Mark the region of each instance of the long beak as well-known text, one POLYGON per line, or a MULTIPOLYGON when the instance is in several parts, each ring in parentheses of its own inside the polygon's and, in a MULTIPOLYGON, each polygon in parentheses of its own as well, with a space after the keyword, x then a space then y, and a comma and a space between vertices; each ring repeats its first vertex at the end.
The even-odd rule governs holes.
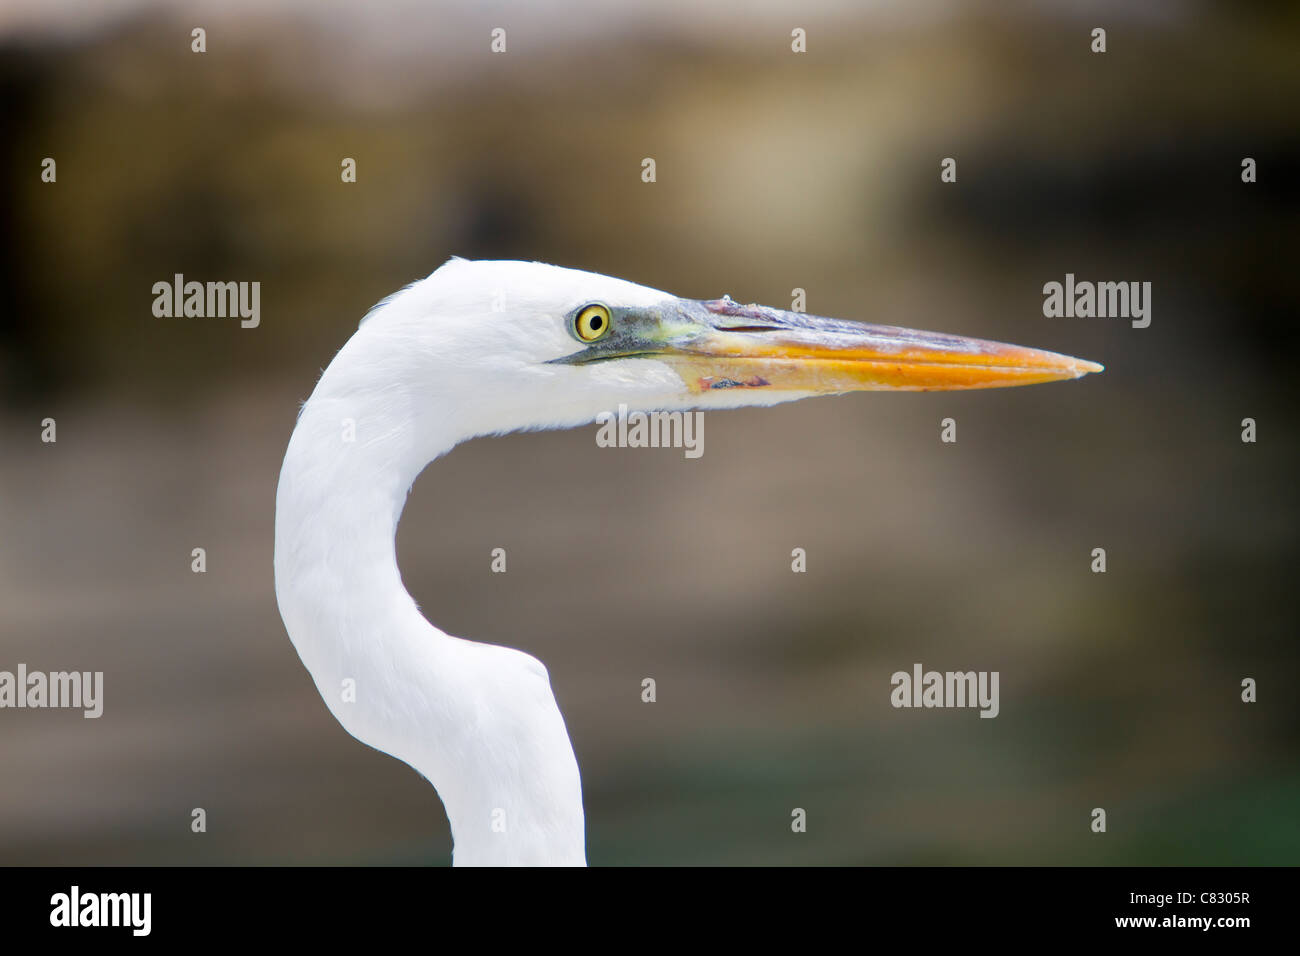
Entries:
POLYGON ((735 303, 728 298, 706 301, 680 300, 682 317, 698 329, 694 335, 675 336, 655 350, 655 358, 671 363, 695 393, 727 388, 765 388, 812 393, 830 393, 865 390, 952 390, 1015 386, 1076 378, 1104 370, 1102 365, 1052 352, 959 336, 858 323, 735 303))

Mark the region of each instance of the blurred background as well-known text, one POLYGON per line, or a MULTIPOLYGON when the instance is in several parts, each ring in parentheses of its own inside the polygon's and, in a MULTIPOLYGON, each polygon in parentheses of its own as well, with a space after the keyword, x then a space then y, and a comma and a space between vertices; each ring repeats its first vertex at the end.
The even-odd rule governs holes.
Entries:
POLYGON ((1293 864, 1300 860, 1300 731, 1293 593, 1297 553, 1297 179, 1300 175, 1300 9, 1285 3, 686 3, 267 2, 181 3, 7 0, 0 10, 0 668, 104 670, 106 711, 0 711, 0 864, 446 864, 451 840, 437 795, 412 769, 351 739, 330 716, 283 630, 274 599, 271 558, 275 481, 299 403, 370 305, 453 256, 538 259, 610 274, 684 295, 788 305, 797 286, 812 312, 1011 341, 1105 362, 1106 373, 1079 382, 991 392, 853 396, 706 416, 705 451, 597 448, 594 428, 472 441, 417 481, 397 537, 407 587, 444 631, 526 649, 546 662, 582 768, 592 864, 1293 864), (913 666, 1000 671, 1002 712, 891 709, 889 676, 913 666), (154 318, 152 284, 173 277, 261 282, 261 322, 154 318), (1153 282, 1152 323, 1042 316, 1044 282, 1078 278, 1153 282), (508 574, 488 572, 493 547, 508 549, 508 574), (1090 833, 1091 808, 1107 809, 1108 833, 1090 833), (1240 702, 1242 678, 1258 680, 1259 703, 1240 702), (955 446, 938 440, 943 417, 959 423, 955 446), (793 547, 807 549, 808 573, 790 573, 793 547), (958 182, 940 183, 942 158, 958 160, 958 182), (1241 443, 1242 418, 1258 420, 1258 443, 1241 443), (42 418, 57 419, 57 444, 40 442, 42 418), (192 808, 207 810, 208 833, 190 832, 192 808), (1258 161, 1258 183, 1241 182, 1242 158, 1258 161), (208 572, 191 573, 192 548, 206 548, 208 572), (1107 549, 1107 574, 1090 572, 1094 547, 1107 549), (339 181, 343 158, 356 158, 357 183, 339 181), (792 808, 807 810, 807 833, 791 833, 792 808), (641 702, 642 678, 657 680, 658 702, 641 702), (42 158, 57 160, 57 183, 41 182, 42 158), (494 27, 506 29, 507 52, 489 52, 494 27), (656 159, 657 183, 641 182, 642 158, 656 159), (1107 53, 1089 50, 1096 26, 1107 29, 1107 53), (194 27, 206 29, 207 53, 190 52, 194 27), (792 29, 807 30, 807 53, 791 52, 792 29))

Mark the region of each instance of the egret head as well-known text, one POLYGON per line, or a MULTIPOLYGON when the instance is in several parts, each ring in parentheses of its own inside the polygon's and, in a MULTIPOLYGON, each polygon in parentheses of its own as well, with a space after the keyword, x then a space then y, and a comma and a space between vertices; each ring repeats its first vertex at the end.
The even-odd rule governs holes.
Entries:
POLYGON ((692 301, 613 278, 534 263, 453 261, 377 306, 330 364, 300 414, 283 463, 276 501, 275 592, 287 629, 334 715, 356 737, 411 764, 433 782, 444 800, 455 840, 457 864, 583 863, 586 855, 580 777, 573 750, 543 667, 520 651, 451 638, 427 622, 403 587, 393 539, 408 491, 425 464, 458 443, 482 434, 579 425, 620 409, 646 411, 767 405, 820 394, 861 390, 982 388, 1076 378, 1101 367, 1061 355, 971 339, 808 316, 720 299, 692 301), (337 690, 351 679, 366 690, 346 701, 337 690), (510 825, 499 833, 493 823, 499 810, 510 825))
POLYGON ((476 396, 478 432, 581 424, 621 405, 640 410, 732 407, 774 404, 815 395, 864 390, 943 390, 1000 387, 1070 379, 1101 370, 1101 365, 1050 352, 943 334, 832 319, 735 302, 730 299, 691 300, 610 277, 538 263, 454 260, 379 305, 364 322, 361 330, 402 342, 403 361, 413 377, 425 376, 433 393, 476 396))

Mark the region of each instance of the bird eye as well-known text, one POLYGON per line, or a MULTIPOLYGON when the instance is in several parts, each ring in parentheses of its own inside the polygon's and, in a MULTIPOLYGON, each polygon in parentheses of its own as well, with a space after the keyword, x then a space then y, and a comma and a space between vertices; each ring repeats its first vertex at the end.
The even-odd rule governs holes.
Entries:
POLYGON ((574 321, 574 331, 578 338, 585 342, 593 342, 603 337, 610 329, 610 311, 606 306, 599 304, 592 304, 584 307, 576 314, 574 321))

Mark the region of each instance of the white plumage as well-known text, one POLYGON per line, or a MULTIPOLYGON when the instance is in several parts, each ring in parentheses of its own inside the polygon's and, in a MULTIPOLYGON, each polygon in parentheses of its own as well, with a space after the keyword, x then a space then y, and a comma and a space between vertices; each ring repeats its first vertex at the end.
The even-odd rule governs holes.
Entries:
POLYGON ((395 555, 394 535, 408 491, 425 465, 463 441, 483 434, 582 425, 621 404, 640 411, 763 405, 849 388, 970 387, 1076 377, 1099 367, 1052 354, 1020 350, 1014 363, 995 344, 822 320, 729 303, 696 303, 617 279, 535 263, 453 261, 376 306, 326 369, 300 414, 283 463, 276 503, 275 574, 278 603, 287 631, 331 712, 357 738, 412 765, 436 787, 451 823, 455 864, 585 864, 584 818, 578 765, 544 665, 524 652, 448 636, 424 618, 403 586, 395 555), (574 336, 574 313, 592 302, 609 307, 612 332, 595 346, 574 336), (930 384, 936 373, 951 376, 964 369, 961 385, 930 384), (909 358, 919 342, 929 350, 924 363, 909 358), (899 374, 918 376, 919 385, 895 384, 899 374), (738 362, 757 371, 737 380, 738 362), (964 383, 982 373, 989 382, 964 383))

